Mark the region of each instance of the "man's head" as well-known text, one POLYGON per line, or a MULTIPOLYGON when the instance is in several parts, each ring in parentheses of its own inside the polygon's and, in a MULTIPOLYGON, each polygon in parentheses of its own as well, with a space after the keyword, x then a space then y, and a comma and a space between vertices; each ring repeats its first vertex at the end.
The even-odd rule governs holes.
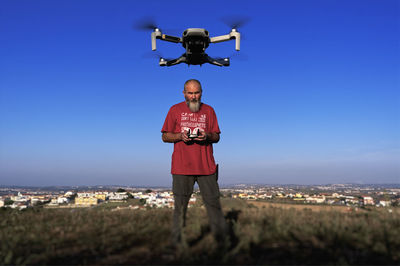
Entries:
POLYGON ((184 89, 183 93, 184 93, 185 100, 189 108, 192 112, 198 112, 200 108, 201 104, 202 89, 201 84, 198 80, 194 79, 189 79, 191 80, 186 81, 184 85, 184 89))

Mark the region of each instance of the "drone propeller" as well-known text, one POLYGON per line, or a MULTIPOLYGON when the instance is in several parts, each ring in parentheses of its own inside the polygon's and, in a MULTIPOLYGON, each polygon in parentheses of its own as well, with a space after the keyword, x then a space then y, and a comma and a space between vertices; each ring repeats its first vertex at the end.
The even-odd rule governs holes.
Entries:
POLYGON ((220 19, 225 24, 232 29, 236 29, 240 28, 246 24, 250 21, 250 19, 249 17, 237 16, 226 16, 220 19))
POLYGON ((143 18, 134 22, 132 27, 134 30, 145 31, 153 31, 156 29, 158 29, 163 32, 165 31, 171 33, 169 34, 177 35, 181 35, 181 29, 175 28, 164 28, 162 29, 156 25, 158 24, 156 23, 154 18, 150 17, 145 17, 147 18, 143 18))
POLYGON ((159 28, 156 24, 153 18, 147 17, 148 18, 143 18, 137 21, 133 24, 133 28, 137 30, 142 30, 146 31, 151 30, 155 30, 156 28, 160 29, 159 28))

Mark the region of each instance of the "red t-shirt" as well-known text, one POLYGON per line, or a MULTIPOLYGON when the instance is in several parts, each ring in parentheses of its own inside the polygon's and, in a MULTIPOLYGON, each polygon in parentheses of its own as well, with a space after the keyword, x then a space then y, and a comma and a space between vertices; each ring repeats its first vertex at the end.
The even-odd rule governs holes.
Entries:
MULTIPOLYGON (((171 174, 190 175, 210 175, 216 172, 216 166, 213 155, 213 147, 211 143, 200 143, 192 142, 186 143, 181 141, 174 143, 174 150, 172 156, 171 174)), ((185 102, 181 102, 171 107, 166 118, 161 132, 179 133, 189 129, 193 132, 193 130, 203 130, 208 133, 220 133, 216 115, 212 107, 206 104, 202 103, 199 111, 195 113, 191 111, 185 102)))

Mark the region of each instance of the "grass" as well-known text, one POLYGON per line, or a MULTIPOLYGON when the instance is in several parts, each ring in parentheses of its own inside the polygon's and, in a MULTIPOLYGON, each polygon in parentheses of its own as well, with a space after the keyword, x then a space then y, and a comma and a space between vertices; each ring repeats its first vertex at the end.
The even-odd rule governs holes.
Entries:
POLYGON ((217 244, 210 234, 203 230, 207 225, 207 216, 203 207, 191 208, 188 213, 188 226, 184 229, 186 243, 173 255, 168 247, 172 213, 171 209, 133 210, 112 211, 108 208, 72 209, 33 209, 24 211, 0 210, 0 264, 227 264, 400 264, 400 215, 398 211, 389 212, 385 208, 346 213, 329 208, 316 211, 310 208, 283 208, 278 205, 257 207, 242 200, 222 199, 225 213, 233 209, 240 210, 239 218, 232 222, 234 230, 239 239, 238 245, 231 250, 223 252, 217 249, 217 244))

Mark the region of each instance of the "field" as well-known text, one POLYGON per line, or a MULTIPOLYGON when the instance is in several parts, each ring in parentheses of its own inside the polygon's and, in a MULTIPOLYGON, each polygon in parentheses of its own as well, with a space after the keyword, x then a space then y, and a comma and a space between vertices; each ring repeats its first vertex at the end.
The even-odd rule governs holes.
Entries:
MULTIPOLYGON (((286 209, 290 209, 303 210, 308 209, 315 212, 326 211, 331 211, 344 213, 355 212, 360 212, 371 211, 372 208, 362 208, 353 206, 353 207, 333 205, 311 204, 302 204, 278 203, 262 201, 248 201, 249 205, 254 205, 254 206, 259 208, 268 207, 274 207, 286 209)), ((399 208, 391 208, 391 211, 395 211, 399 212, 400 210, 399 208)))
POLYGON ((237 244, 229 250, 221 250, 207 229, 207 216, 203 207, 199 206, 190 209, 188 213, 188 225, 183 232, 185 237, 181 247, 176 251, 171 251, 169 244, 169 237, 172 213, 171 209, 125 210, 114 211, 110 208, 98 207, 86 209, 34 209, 23 211, 0 209, 0 264, 286 264, 400 264, 400 214, 398 209, 378 208, 351 210, 344 208, 332 208, 325 206, 276 204, 253 202, 223 198, 224 213, 229 213, 231 217, 237 215, 237 219, 228 220, 238 239, 237 244))

